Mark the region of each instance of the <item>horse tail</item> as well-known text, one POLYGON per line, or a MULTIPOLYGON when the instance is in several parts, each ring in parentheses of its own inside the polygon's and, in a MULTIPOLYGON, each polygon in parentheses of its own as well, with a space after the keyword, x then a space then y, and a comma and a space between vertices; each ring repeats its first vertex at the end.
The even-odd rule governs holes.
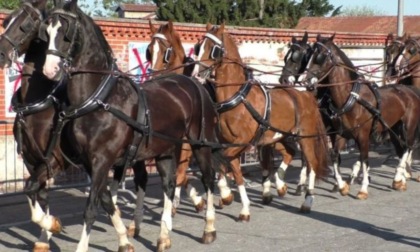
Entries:
POLYGON ((316 127, 315 125, 317 135, 315 138, 315 154, 317 158, 318 162, 318 166, 316 167, 312 167, 312 168, 316 174, 316 179, 320 179, 328 175, 329 171, 328 162, 329 164, 329 152, 328 145, 327 134, 321 114, 319 110, 320 109, 317 109, 316 114, 316 127))
POLYGON ((215 171, 221 174, 224 174, 229 172, 232 171, 231 163, 224 153, 224 149, 222 148, 213 148, 212 151, 212 166, 215 171))

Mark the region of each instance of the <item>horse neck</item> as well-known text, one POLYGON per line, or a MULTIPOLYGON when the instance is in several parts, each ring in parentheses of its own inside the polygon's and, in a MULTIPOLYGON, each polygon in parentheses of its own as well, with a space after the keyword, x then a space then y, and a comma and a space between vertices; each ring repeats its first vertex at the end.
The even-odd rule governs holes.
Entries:
POLYGON ((83 74, 75 74, 67 81, 67 91, 69 100, 72 105, 79 104, 89 98, 92 93, 96 90, 101 83, 102 78, 109 74, 111 70, 111 65, 113 61, 109 46, 108 48, 100 42, 99 34, 96 34, 93 24, 87 23, 82 23, 81 27, 85 28, 83 34, 89 34, 90 36, 85 35, 85 38, 80 46, 78 51, 74 57, 73 61, 73 65, 77 71, 81 71, 83 74), (91 50, 97 50, 94 52, 91 50))
POLYGON ((246 79, 242 65, 242 64, 233 63, 229 60, 223 59, 222 63, 215 69, 215 73, 216 89, 215 93, 216 95, 216 100, 219 102, 225 101, 230 98, 238 92, 241 87, 246 81, 246 79))
POLYGON ((357 80, 352 77, 350 70, 340 67, 335 67, 330 73, 324 82, 325 83, 332 84, 334 83, 337 84, 329 87, 332 99, 337 106, 342 106, 347 100, 350 95, 351 89, 352 91, 353 83, 357 80))
POLYGON ((412 69, 410 69, 410 75, 402 81, 404 84, 411 85, 416 86, 414 87, 420 88, 420 57, 418 57, 418 58, 413 65, 414 65, 412 69))

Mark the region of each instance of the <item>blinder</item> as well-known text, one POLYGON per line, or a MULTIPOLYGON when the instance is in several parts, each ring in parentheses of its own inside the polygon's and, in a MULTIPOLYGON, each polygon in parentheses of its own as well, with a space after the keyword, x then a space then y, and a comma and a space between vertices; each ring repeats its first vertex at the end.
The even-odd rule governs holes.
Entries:
POLYGON ((408 51, 411 55, 415 55, 417 52, 418 51, 416 46, 412 46, 408 51))
POLYGON ((303 57, 303 53, 299 51, 294 51, 291 56, 291 60, 295 63, 301 63, 303 57))
MULTIPOLYGON (((170 47, 165 50, 164 58, 163 59, 164 63, 169 63, 171 55, 172 55, 172 47, 170 47)), ((149 62, 153 61, 152 60, 152 55, 151 55, 149 47, 146 50, 146 60, 149 62)))
POLYGON ((222 47, 218 45, 214 45, 212 48, 211 55, 210 53, 210 58, 214 59, 215 60, 219 59, 223 57, 224 51, 222 47))
POLYGON ((146 52, 146 60, 149 62, 151 62, 151 57, 152 59, 149 47, 147 47, 146 52))
POLYGON ((195 44, 194 47, 194 53, 197 57, 198 56, 200 52, 201 44, 200 42, 199 42, 195 44))
POLYGON ((320 65, 324 64, 325 61, 328 54, 324 53, 320 53, 315 57, 314 62, 314 64, 320 65))
POLYGON ((38 31, 38 38, 45 42, 47 42, 48 41, 47 28, 48 27, 46 23, 41 23, 41 24, 38 31))

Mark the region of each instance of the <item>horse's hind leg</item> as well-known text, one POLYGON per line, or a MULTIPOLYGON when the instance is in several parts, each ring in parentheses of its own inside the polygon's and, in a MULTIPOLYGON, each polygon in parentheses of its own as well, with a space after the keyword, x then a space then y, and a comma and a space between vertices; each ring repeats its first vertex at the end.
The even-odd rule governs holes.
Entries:
POLYGON ((261 167, 262 171, 262 184, 263 188, 262 195, 262 203, 266 205, 270 204, 272 200, 273 197, 270 191, 271 187, 271 177, 273 174, 273 149, 271 145, 265 145, 267 146, 262 146, 258 147, 259 157, 261 167))
POLYGON ((178 206, 179 206, 180 200, 181 187, 185 187, 188 195, 189 195, 194 205, 197 212, 201 212, 204 208, 205 204, 203 197, 199 196, 195 188, 188 182, 187 171, 188 170, 192 155, 191 145, 185 142, 182 146, 182 149, 179 162, 176 173, 176 186, 174 199, 173 206, 173 215, 174 215, 178 206))
MULTIPOLYGON (((284 197, 286 195, 287 191, 288 188, 286 183, 285 182, 285 174, 288 167, 293 160, 293 156, 295 155, 295 150, 289 145, 292 143, 283 143, 285 144, 276 143, 275 148, 277 150, 282 154, 283 159, 280 165, 275 174, 275 176, 277 192, 280 197, 284 197)), ((302 192, 304 184, 299 184, 298 186, 302 192)), ((306 182, 306 178, 304 182, 305 183, 306 182)))

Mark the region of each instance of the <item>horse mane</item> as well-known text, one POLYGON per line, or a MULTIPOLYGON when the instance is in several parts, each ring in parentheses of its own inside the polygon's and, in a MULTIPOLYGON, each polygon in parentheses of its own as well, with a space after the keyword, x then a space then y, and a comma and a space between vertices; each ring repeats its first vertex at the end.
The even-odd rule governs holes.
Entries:
MULTIPOLYGON (((228 33, 224 31, 223 32, 222 37, 221 41, 222 40, 224 44, 225 52, 227 56, 230 60, 234 60, 238 62, 238 63, 242 63, 242 59, 239 53, 239 49, 233 37, 228 33), (227 48, 233 48, 233 50, 225 49, 227 48)), ((219 27, 217 26, 213 26, 211 30, 208 32, 212 32, 216 33, 219 29, 219 27)))
POLYGON ((320 40, 322 41, 320 42, 324 44, 330 43, 333 50, 338 53, 339 58, 343 61, 344 65, 345 65, 350 68, 354 70, 353 71, 349 70, 351 79, 354 80, 360 77, 360 75, 352 62, 348 57, 333 41, 328 38, 320 40))
POLYGON ((173 48, 175 48, 177 52, 182 52, 185 57, 185 53, 182 44, 181 39, 179 35, 175 30, 169 31, 169 27, 168 22, 167 24, 161 25, 158 30, 157 32, 160 33, 164 34, 167 33, 171 35, 172 36, 167 37, 168 41, 169 41, 173 48))
MULTIPOLYGON (((101 47, 108 56, 109 57, 113 58, 113 52, 111 47, 107 41, 101 29, 90 16, 87 15, 77 6, 75 10, 72 10, 72 6, 71 2, 66 2, 63 7, 63 10, 69 12, 75 12, 76 15, 82 20, 86 23, 92 24, 91 25, 101 47)), ((88 26, 84 27, 87 28, 88 26)))

